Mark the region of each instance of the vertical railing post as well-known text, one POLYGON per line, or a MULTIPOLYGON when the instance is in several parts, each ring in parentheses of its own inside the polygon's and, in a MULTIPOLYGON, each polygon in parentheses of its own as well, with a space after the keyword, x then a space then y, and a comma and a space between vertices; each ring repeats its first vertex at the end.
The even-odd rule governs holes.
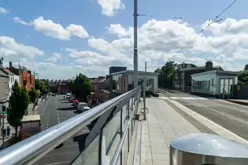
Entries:
MULTIPOLYGON (((132 113, 134 110, 133 106, 134 108, 133 98, 132 96, 131 101, 131 108, 130 106, 132 113)), ((133 132, 133 122, 131 122, 131 132, 133 132)), ((135 116, 130 116, 133 118, 135 116)))
MULTIPOLYGON (((130 106, 130 100, 128 100, 127 107, 127 111, 128 117, 127 115, 129 121, 130 118, 130 108, 129 110, 130 106)), ((131 127, 128 127, 128 138, 127 136, 128 140, 128 153, 130 149, 130 143, 129 145, 130 141, 130 129, 129 128, 131 127)), ((132 126, 132 123, 131 124, 132 126)))
MULTIPOLYGON (((121 114, 120 119, 121 119, 120 122, 120 139, 122 139, 123 135, 123 108, 121 108, 121 112, 120 116, 121 114)), ((122 150, 121 148, 119 159, 120 157, 120 165, 122 165, 122 150)))

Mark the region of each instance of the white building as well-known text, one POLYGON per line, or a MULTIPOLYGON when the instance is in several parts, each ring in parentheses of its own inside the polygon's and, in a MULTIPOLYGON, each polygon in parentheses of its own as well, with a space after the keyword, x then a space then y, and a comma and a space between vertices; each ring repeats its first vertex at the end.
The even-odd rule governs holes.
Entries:
MULTIPOLYGON (((134 72, 131 70, 123 70, 125 71, 116 72, 111 74, 113 77, 113 83, 112 81, 113 90, 114 92, 123 93, 124 93, 132 89, 133 89, 134 83, 134 72)), ((157 74, 153 72, 149 72, 139 71, 138 74, 138 82, 140 86, 142 82, 145 78, 146 79, 147 91, 152 91, 150 92, 157 93, 158 91, 158 76, 157 74)))
POLYGON ((8 73, 9 79, 9 87, 10 91, 9 89, 8 100, 9 98, 10 97, 12 92, 12 88, 15 82, 16 81, 17 81, 19 86, 20 86, 20 81, 19 76, 18 76, 13 73, 8 69, 5 68, 4 71, 6 71, 8 73))
POLYGON ((232 92, 232 85, 236 85, 237 83, 237 79, 238 75, 236 72, 217 70, 212 70, 214 71, 210 71, 194 74, 191 75, 192 79, 191 88, 191 92, 196 93, 205 94, 215 96, 219 98, 229 98, 232 92))

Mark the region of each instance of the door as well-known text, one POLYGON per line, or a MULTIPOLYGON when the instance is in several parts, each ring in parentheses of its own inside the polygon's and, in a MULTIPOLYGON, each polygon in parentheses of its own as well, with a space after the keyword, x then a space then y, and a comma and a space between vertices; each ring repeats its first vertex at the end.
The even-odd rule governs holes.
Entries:
POLYGON ((231 78, 221 78, 220 81, 220 98, 223 99, 227 99, 231 97, 231 86, 233 83, 233 79, 231 78))

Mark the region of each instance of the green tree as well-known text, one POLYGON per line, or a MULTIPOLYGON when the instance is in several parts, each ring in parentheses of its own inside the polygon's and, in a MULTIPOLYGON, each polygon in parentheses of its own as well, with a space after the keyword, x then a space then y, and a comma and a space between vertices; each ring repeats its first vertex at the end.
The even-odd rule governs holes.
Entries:
POLYGON ((35 80, 35 88, 36 90, 40 90, 41 93, 47 93, 49 88, 49 86, 48 82, 43 80, 37 80, 39 79, 35 80))
POLYGON ((176 63, 175 65, 174 61, 169 61, 167 62, 166 62, 164 66, 163 65, 161 69, 159 68, 154 71, 154 72, 158 74, 158 83, 159 87, 166 88, 172 88, 173 86, 173 76, 175 72, 176 63))
POLYGON ((248 64, 246 64, 244 70, 247 71, 248 69, 248 64))
POLYGON ((29 95, 30 102, 33 103, 33 112, 36 105, 36 103, 38 96, 38 91, 32 88, 28 93, 29 95))
POLYGON ((29 103, 29 97, 28 93, 25 88, 20 88, 16 80, 15 83, 13 87, 12 88, 12 94, 9 101, 8 116, 8 120, 9 124, 15 128, 15 135, 17 138, 17 132, 19 125, 20 127, 21 121, 22 119, 27 110, 29 103))
POLYGON ((238 84, 241 85, 248 85, 248 71, 243 71, 245 72, 241 72, 238 76, 238 84))
POLYGON ((90 93, 92 90, 92 85, 89 79, 84 75, 80 73, 76 78, 70 85, 70 89, 72 92, 76 97, 77 98, 82 101, 87 101, 87 96, 91 94, 90 93))

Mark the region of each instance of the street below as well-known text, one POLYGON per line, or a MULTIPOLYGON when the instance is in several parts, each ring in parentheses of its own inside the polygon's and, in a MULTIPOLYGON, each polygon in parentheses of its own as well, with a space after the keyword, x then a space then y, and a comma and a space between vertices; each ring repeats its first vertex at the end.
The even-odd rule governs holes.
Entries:
MULTIPOLYGON (((72 105, 73 104, 66 99, 64 99, 64 95, 58 95, 56 96, 50 96, 47 100, 46 102, 42 102, 39 106, 38 111, 41 117, 42 130, 45 130, 60 123, 77 115, 76 110, 72 105)), ((53 150, 36 162, 35 165, 49 165, 54 164, 65 165, 71 163, 71 161, 75 159, 76 157, 80 152, 84 146, 83 142, 86 136, 88 135, 89 131, 86 127, 84 129, 80 131, 75 135, 64 142, 63 145, 53 150)))

